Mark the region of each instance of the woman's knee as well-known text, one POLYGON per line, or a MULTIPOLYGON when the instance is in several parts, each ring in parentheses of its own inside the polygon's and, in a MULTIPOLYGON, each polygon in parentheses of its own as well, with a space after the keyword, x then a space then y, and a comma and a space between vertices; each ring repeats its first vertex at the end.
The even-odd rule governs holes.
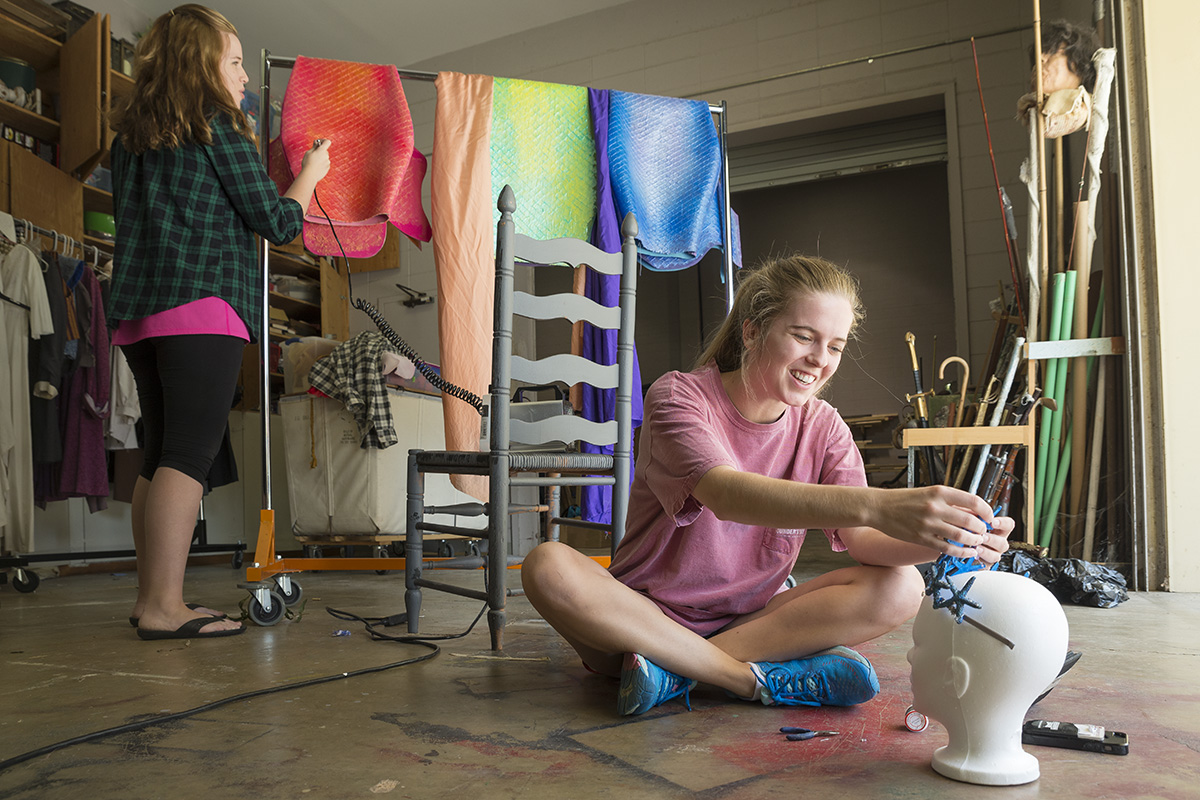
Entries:
POLYGON ((880 567, 878 575, 879 599, 877 606, 880 614, 886 617, 882 622, 891 627, 897 627, 915 616, 918 611, 924 595, 924 582, 919 572, 913 567, 880 567))
POLYGON ((578 553, 568 546, 558 542, 543 542, 535 547, 523 560, 521 571, 522 586, 530 597, 559 594, 562 589, 570 584, 570 577, 577 569, 575 563, 578 553))

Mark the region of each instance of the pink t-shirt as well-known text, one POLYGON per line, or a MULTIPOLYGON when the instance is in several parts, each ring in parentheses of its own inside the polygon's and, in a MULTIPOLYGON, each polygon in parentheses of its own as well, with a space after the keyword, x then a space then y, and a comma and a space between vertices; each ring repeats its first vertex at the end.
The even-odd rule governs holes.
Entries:
MULTIPOLYGON (((783 584, 795 563, 806 532, 802 529, 783 530, 721 521, 691 494, 702 476, 719 464, 771 477, 814 484, 866 486, 864 466, 849 429, 833 407, 816 398, 802 407, 790 407, 780 419, 768 424, 751 423, 740 415, 725 391, 715 365, 689 373, 671 372, 658 379, 648 391, 627 520, 627 531, 609 571, 623 583, 653 599, 667 615, 704 636, 714 632, 741 616, 762 609, 783 584)), ((833 529, 825 532, 835 552, 847 549, 833 529)))
POLYGON ((131 344, 152 337, 195 334, 231 335, 249 341, 248 329, 242 319, 226 301, 213 295, 135 320, 121 320, 118 324, 112 340, 113 345, 131 344))

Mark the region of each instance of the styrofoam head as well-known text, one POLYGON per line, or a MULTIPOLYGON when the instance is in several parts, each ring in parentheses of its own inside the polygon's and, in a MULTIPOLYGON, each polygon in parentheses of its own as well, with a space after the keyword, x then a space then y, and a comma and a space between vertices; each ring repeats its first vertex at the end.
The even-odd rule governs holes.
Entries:
POLYGON ((966 606, 960 623, 949 608, 935 608, 932 597, 923 603, 913 626, 913 646, 908 655, 915 708, 946 727, 951 743, 934 754, 933 767, 942 775, 974 783, 1008 785, 1037 779, 1037 760, 1020 749, 1020 729, 1027 709, 1054 680, 1062 666, 1067 647, 1068 625, 1059 602, 1047 589, 1032 580, 1010 573, 984 571, 951 576, 948 580, 955 591, 962 593, 980 607, 966 606))

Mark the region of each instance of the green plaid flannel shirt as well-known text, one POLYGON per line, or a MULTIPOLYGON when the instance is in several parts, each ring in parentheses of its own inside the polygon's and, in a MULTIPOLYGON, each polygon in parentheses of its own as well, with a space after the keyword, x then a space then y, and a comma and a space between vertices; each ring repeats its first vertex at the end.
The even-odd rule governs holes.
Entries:
POLYGON ((108 316, 111 326, 124 319, 138 319, 209 296, 222 297, 241 316, 254 340, 261 328, 261 270, 255 240, 255 233, 276 244, 288 243, 301 233, 304 213, 299 203, 281 196, 266 172, 252 143, 234 130, 227 117, 218 113, 211 121, 212 145, 190 143, 174 149, 148 150, 139 156, 128 153, 117 138, 113 143, 111 157, 117 235, 108 316))

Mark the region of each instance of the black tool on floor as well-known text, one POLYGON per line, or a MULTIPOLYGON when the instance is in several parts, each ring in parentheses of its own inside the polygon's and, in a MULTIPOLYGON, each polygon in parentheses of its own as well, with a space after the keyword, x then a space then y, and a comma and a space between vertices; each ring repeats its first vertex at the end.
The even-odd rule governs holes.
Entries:
POLYGON ((1022 729, 1022 744, 1048 746, 1075 749, 1109 754, 1128 755, 1129 736, 1124 732, 1107 730, 1102 726, 1043 720, 1027 720, 1022 729))

